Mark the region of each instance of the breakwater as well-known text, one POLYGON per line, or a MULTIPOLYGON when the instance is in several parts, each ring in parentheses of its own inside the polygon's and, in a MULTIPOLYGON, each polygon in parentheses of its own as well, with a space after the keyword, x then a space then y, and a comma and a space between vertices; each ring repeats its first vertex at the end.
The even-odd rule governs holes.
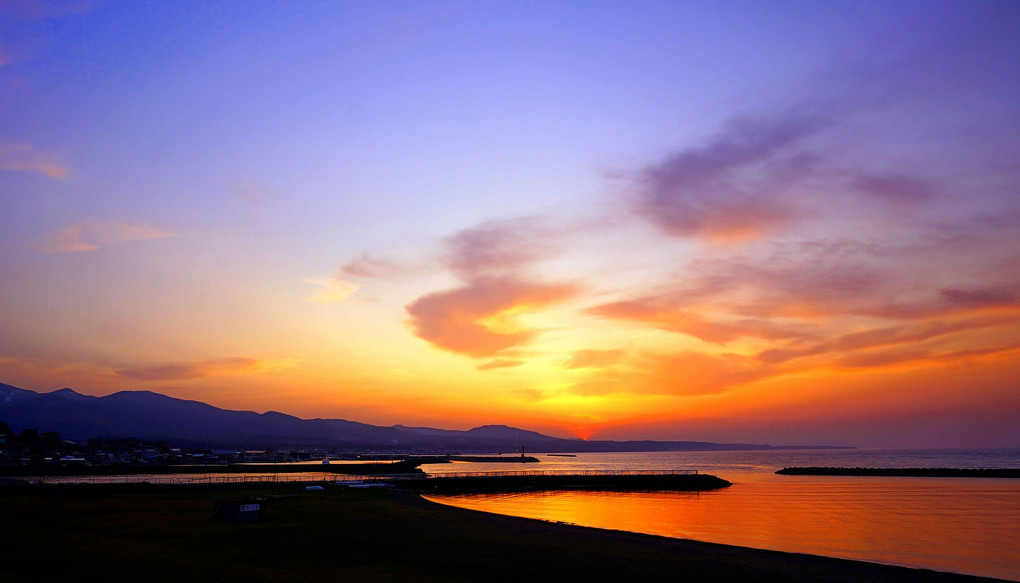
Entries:
POLYGON ((450 461, 470 462, 481 463, 536 463, 540 460, 534 457, 521 455, 517 456, 503 456, 501 455, 493 456, 450 455, 445 457, 450 461))
POLYGON ((468 493, 570 490, 627 491, 695 491, 716 489, 730 486, 730 482, 712 475, 701 474, 694 470, 629 471, 625 470, 611 471, 551 472, 536 471, 457 473, 430 476, 423 480, 401 480, 398 484, 401 488, 429 494, 459 494, 468 493))
POLYGON ((987 468, 983 469, 967 468, 875 468, 853 467, 786 467, 776 471, 777 474, 790 475, 835 476, 883 476, 906 477, 967 477, 990 478, 1020 478, 1020 469, 1012 468, 987 468))

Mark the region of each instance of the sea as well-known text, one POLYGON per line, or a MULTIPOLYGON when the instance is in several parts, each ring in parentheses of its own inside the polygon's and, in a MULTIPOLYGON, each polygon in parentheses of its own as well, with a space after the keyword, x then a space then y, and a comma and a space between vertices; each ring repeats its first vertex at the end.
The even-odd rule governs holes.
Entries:
POLYGON ((575 458, 533 453, 541 462, 528 464, 460 462, 422 466, 427 473, 557 470, 695 470, 732 481, 732 487, 702 492, 616 492, 569 491, 443 496, 429 496, 430 500, 454 506, 535 519, 748 547, 820 555, 1020 581, 1020 478, 951 478, 788 476, 774 473, 780 468, 794 466, 880 467, 1020 468, 1020 449, 981 450, 794 450, 626 453, 577 453, 575 458))

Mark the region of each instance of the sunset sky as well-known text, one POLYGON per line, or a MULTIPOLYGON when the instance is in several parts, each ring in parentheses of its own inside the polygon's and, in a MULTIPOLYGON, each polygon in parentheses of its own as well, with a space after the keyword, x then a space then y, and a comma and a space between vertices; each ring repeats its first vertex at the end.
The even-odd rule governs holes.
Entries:
POLYGON ((1020 2, 282 2, 0 1, 0 382, 39 391, 70 387, 89 395, 146 389, 227 408, 454 429, 503 423, 559 436, 904 447, 1020 446, 1020 2))

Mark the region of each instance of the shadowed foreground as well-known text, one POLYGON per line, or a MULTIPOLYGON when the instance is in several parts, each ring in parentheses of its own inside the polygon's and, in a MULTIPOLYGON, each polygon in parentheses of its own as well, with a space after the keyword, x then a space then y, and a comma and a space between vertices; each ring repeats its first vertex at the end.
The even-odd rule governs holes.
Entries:
POLYGON ((318 581, 358 577, 378 581, 623 581, 632 580, 705 581, 780 581, 875 582, 978 581, 983 579, 803 555, 779 553, 513 518, 441 506, 407 493, 384 490, 329 490, 308 492, 291 487, 267 491, 203 490, 51 489, 12 488, 0 490, 0 529, 6 541, 0 548, 5 581, 63 581, 77 579, 116 581, 318 581), (239 495, 299 494, 272 502, 265 522, 237 524, 212 520, 213 500, 239 495))

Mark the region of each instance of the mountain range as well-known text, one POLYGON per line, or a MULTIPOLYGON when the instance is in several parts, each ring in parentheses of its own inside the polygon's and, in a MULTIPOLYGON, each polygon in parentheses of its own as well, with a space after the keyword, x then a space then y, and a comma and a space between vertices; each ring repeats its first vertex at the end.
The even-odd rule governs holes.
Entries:
POLYGON ((198 401, 179 399, 148 391, 123 391, 100 397, 80 394, 69 388, 40 393, 0 383, 0 418, 16 432, 26 428, 36 428, 41 432, 57 431, 63 439, 84 440, 95 437, 129 437, 144 440, 159 440, 185 447, 269 448, 282 447, 328 447, 352 451, 410 451, 513 452, 523 447, 530 451, 553 452, 704 451, 826 448, 822 446, 775 446, 760 444, 699 442, 695 441, 591 441, 559 438, 503 425, 487 425, 464 431, 402 426, 378 426, 341 419, 304 419, 273 411, 262 413, 221 409, 198 401))

